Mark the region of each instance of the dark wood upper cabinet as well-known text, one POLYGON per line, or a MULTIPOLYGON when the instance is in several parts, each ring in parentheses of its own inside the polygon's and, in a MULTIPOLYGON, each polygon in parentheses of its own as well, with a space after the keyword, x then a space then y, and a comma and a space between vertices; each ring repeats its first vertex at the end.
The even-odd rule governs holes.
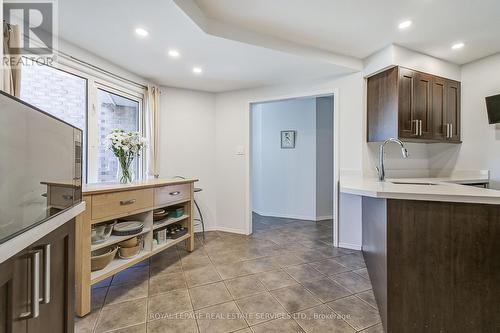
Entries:
POLYGON ((368 78, 367 83, 367 115, 368 119, 367 134, 367 140, 371 142, 380 142, 392 137, 398 138, 404 141, 429 143, 430 142, 449 142, 460 143, 460 83, 455 81, 401 67, 394 67, 368 78))

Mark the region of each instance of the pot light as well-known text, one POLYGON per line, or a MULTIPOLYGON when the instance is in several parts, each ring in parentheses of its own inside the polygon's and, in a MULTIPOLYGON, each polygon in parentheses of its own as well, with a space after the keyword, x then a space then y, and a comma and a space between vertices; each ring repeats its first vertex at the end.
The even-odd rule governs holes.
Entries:
POLYGON ((461 49, 466 45, 462 42, 458 42, 454 44, 450 47, 454 50, 458 50, 461 49))
POLYGON ((178 58, 180 55, 179 51, 175 50, 176 49, 172 49, 168 51, 168 55, 173 58, 178 58))
POLYGON ((193 73, 197 74, 201 74, 203 70, 202 69, 201 67, 193 67, 192 72, 193 70, 193 73))
POLYGON ((136 28, 135 31, 136 34, 141 37, 145 37, 148 36, 148 31, 142 28, 136 28))
POLYGON ((399 23, 398 28, 402 30, 409 28, 412 24, 412 21, 410 20, 406 20, 399 23))

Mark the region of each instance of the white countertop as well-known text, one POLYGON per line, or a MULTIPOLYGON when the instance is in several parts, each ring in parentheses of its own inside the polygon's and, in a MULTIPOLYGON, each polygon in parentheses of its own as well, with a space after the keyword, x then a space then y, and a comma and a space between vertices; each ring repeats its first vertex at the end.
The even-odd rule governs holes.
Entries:
POLYGON ((2 263, 32 244, 80 214, 85 210, 85 202, 81 202, 81 203, 71 208, 64 212, 57 215, 35 227, 34 227, 19 235, 1 244, 0 245, 0 263, 2 263))
POLYGON ((385 182, 381 182, 376 179, 353 175, 341 177, 340 184, 340 192, 349 194, 379 198, 436 201, 472 203, 493 204, 500 204, 500 191, 463 185, 460 184, 468 184, 489 182, 489 175, 480 172, 475 173, 467 173, 454 175, 449 177, 431 178, 412 178, 386 179, 385 182), (406 182, 431 183, 436 185, 393 184, 392 182, 406 182))

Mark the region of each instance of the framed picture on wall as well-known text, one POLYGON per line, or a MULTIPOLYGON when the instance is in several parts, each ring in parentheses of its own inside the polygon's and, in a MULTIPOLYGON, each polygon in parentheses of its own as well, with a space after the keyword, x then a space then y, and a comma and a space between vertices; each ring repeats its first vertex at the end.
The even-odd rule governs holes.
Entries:
POLYGON ((296 136, 296 131, 294 130, 284 130, 286 131, 281 131, 281 149, 293 149, 295 148, 296 136))

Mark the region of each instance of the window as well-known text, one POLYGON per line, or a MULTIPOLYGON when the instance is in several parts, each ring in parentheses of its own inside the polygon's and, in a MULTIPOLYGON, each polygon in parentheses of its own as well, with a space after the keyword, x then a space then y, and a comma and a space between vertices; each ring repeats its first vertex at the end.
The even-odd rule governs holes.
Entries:
MULTIPOLYGON (((62 120, 67 122, 76 127, 82 129, 84 137, 84 145, 86 145, 87 132, 87 80, 81 77, 44 65, 28 65, 22 67, 21 90, 21 99, 62 120)), ((82 165, 86 165, 86 151, 84 149, 82 165)), ((85 182, 86 180, 86 173, 84 169, 83 176, 85 182)))
MULTIPOLYGON (((82 76, 44 65, 27 65, 22 67, 21 76, 21 99, 83 130, 85 140, 84 144, 83 177, 87 183, 116 181, 118 166, 117 159, 107 147, 106 136, 114 129, 119 128, 129 131, 136 131, 143 133, 142 109, 143 95, 138 89, 128 91, 126 87, 120 86, 113 82, 71 69, 70 72, 76 72, 82 76)), ((133 173, 136 179, 142 178, 144 170, 144 161, 141 156, 133 165, 133 173)))
MULTIPOLYGON (((113 129, 119 128, 128 131, 140 131, 140 113, 139 102, 98 88, 97 100, 99 129, 98 130, 99 135, 98 168, 98 182, 111 181, 116 179, 118 168, 118 164, 117 159, 107 146, 106 137, 113 129)), ((137 159, 132 167, 132 172, 136 175, 140 173, 139 162, 137 159)))

